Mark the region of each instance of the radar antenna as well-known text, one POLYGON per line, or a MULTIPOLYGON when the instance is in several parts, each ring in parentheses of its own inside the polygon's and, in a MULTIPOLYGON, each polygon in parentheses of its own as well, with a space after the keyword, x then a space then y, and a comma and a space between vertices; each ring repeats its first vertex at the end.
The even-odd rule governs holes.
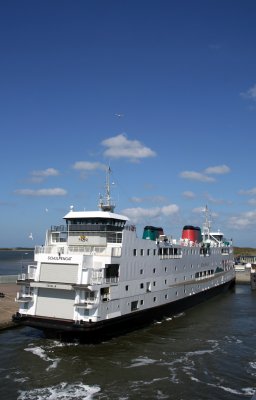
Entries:
POLYGON ((105 199, 105 203, 104 205, 104 200, 102 196, 100 196, 99 204, 99 208, 101 211, 105 211, 114 212, 115 205, 113 204, 111 204, 110 185, 110 176, 111 170, 109 166, 106 171, 106 185, 105 190, 106 188, 105 199))

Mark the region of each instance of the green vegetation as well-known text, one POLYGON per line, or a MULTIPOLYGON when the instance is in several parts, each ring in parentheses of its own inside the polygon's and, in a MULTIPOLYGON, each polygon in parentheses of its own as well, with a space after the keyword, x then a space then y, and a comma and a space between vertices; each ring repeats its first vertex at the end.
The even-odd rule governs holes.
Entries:
POLYGON ((252 256, 256 255, 256 250, 255 248, 251 248, 247 247, 249 248, 239 247, 234 247, 234 256, 237 257, 241 255, 248 255, 252 256))

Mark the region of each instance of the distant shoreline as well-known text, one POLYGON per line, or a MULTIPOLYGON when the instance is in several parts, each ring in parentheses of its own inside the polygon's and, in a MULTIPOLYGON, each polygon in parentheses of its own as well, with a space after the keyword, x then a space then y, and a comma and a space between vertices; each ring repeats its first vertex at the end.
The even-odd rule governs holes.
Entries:
POLYGON ((25 248, 27 247, 21 248, 22 247, 15 248, 16 247, 12 248, 0 248, 0 251, 34 251, 34 248, 25 248))

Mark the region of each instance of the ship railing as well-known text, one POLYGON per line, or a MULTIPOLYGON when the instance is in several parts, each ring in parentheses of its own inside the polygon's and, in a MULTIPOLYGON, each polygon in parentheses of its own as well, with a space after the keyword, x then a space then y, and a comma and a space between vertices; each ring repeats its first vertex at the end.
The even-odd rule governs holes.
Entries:
MULTIPOLYGON (((178 245, 179 244, 184 247, 201 247, 201 242, 197 242, 191 241, 187 239, 181 239, 178 241, 178 245)), ((176 244, 176 240, 172 240, 172 243, 175 244, 176 244)))
POLYGON ((28 279, 29 274, 25 273, 21 273, 23 274, 18 274, 18 276, 17 280, 20 281, 24 281, 28 279))
POLYGON ((104 283, 113 283, 111 284, 119 282, 119 277, 111 277, 109 278, 104 278, 103 284, 104 283))
POLYGON ((50 231, 53 232, 66 232, 67 230, 67 229, 66 225, 52 225, 50 231))
POLYGON ((35 254, 54 254, 59 255, 68 254, 68 248, 65 246, 61 245, 61 244, 59 241, 60 245, 59 246, 55 245, 37 246, 35 246, 35 254))
POLYGON ((169 255, 159 255, 159 257, 161 260, 166 259, 177 259, 182 258, 182 254, 177 254, 173 255, 175 254, 171 254, 169 255))
POLYGON ((31 266, 28 266, 28 271, 29 272, 25 273, 18 274, 17 280, 19 281, 34 280, 35 278, 35 270, 33 267, 30 271, 29 267, 31 266))
POLYGON ((74 245, 66 247, 48 246, 36 246, 35 249, 35 254, 54 254, 58 255, 61 254, 61 255, 82 253, 86 255, 105 256, 116 257, 120 257, 121 255, 121 251, 122 251, 121 247, 115 247, 93 246, 89 246, 74 245))
POLYGON ((92 303, 95 304, 93 303, 98 303, 98 301, 99 301, 97 297, 88 297, 84 299, 79 302, 92 303))
POLYGON ((70 254, 77 253, 82 253, 86 255, 110 255, 111 253, 110 249, 109 248, 107 249, 104 247, 99 247, 98 246, 97 251, 94 246, 87 246, 75 245, 71 245, 73 246, 68 246, 68 250, 66 251, 70 254))
POLYGON ((121 247, 113 247, 93 246, 78 246, 74 245, 68 247, 68 253, 82 253, 88 255, 105 256, 116 257, 120 257, 121 255, 121 247))
POLYGON ((221 253, 225 255, 229 255, 230 253, 230 247, 224 247, 221 249, 221 253))
POLYGON ((114 284, 119 282, 119 278, 117 277, 105 278, 99 275, 97 276, 92 276, 90 280, 90 284, 93 285, 110 284, 114 284))
POLYGON ((131 224, 126 225, 124 226, 124 230, 135 231, 136 231, 136 226, 131 224))
POLYGON ((89 298, 82 299, 75 302, 74 305, 80 307, 78 306, 85 307, 88 305, 93 305, 98 304, 99 301, 97 297, 87 297, 89 298))
POLYGON ((17 294, 15 300, 17 302, 27 302, 31 301, 33 297, 33 293, 28 291, 23 291, 25 292, 21 291, 23 292, 17 292, 17 294))
POLYGON ((214 274, 210 274, 212 275, 208 275, 200 276, 195 278, 195 281, 199 281, 206 280, 210 278, 213 278, 214 276, 214 274))
POLYGON ((68 253, 70 254, 75 253, 82 253, 86 255, 104 256, 115 257, 120 257, 121 255, 121 247, 115 247, 109 248, 111 247, 95 246, 78 246, 74 245, 68 247, 68 253))
POLYGON ((57 255, 58 251, 58 248, 55 246, 35 246, 35 254, 51 254, 56 253, 57 255))

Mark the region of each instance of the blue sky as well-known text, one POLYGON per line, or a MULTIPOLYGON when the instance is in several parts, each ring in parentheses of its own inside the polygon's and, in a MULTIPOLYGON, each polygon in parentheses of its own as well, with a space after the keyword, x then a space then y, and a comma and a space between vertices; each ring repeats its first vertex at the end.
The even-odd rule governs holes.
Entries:
POLYGON ((180 238, 183 225, 202 225, 204 218, 203 209, 207 203, 210 210, 213 228, 223 230, 228 238, 232 237, 235 245, 256 247, 256 189, 255 166, 256 140, 255 136, 256 106, 256 2, 251 0, 93 0, 9 1, 0 3, 0 89, 1 177, 0 210, 1 214, 1 246, 31 246, 44 243, 46 229, 64 222, 62 218, 73 204, 75 210, 96 210, 100 193, 104 193, 105 167, 110 164, 113 199, 117 205, 116 212, 125 214, 137 225, 140 236, 144 225, 163 226, 165 233, 180 238))

